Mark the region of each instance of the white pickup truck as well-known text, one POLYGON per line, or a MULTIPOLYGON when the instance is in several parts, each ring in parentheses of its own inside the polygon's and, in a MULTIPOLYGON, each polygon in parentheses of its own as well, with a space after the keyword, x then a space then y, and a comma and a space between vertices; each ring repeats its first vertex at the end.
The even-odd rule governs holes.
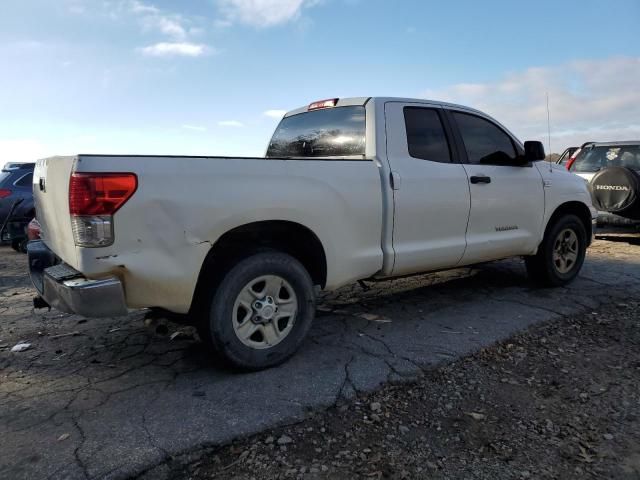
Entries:
POLYGON ((584 180, 546 162, 541 142, 519 142, 506 128, 484 113, 463 106, 424 100, 390 98, 350 98, 321 101, 287 113, 277 128, 264 158, 86 155, 47 158, 36 162, 33 187, 43 239, 29 245, 31 277, 40 294, 35 304, 89 316, 120 316, 130 309, 147 308, 183 316, 199 326, 202 338, 224 359, 241 369, 260 369, 278 364, 293 354, 301 344, 314 319, 316 288, 331 290, 361 279, 381 279, 457 267, 522 255, 531 276, 540 283, 556 287, 572 281, 579 272, 592 237, 596 213, 584 180))

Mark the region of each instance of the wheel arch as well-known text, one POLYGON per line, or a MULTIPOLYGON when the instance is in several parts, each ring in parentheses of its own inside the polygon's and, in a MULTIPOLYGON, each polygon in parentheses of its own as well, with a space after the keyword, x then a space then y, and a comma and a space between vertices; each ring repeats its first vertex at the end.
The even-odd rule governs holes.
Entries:
POLYGON ((558 218, 564 215, 571 214, 575 215, 580 219, 584 226, 587 237, 588 246, 591 242, 594 231, 593 233, 592 217, 590 209, 584 203, 577 201, 568 201, 558 206, 548 220, 545 227, 545 236, 550 228, 558 218))
POLYGON ((248 223, 234 228, 225 233, 214 243, 204 259, 198 278, 191 306, 190 313, 198 312, 206 305, 206 301, 210 294, 228 271, 240 260, 254 253, 267 250, 276 250, 290 255, 298 260, 307 270, 314 284, 323 288, 327 281, 327 261, 325 249, 317 235, 309 228, 297 222, 278 220, 269 220, 248 223))

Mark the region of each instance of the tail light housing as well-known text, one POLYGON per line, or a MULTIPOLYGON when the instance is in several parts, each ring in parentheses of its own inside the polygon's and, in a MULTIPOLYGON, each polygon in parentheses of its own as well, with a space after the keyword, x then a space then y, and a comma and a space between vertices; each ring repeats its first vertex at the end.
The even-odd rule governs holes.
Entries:
POLYGON ((84 247, 105 247, 114 243, 113 216, 131 197, 137 189, 137 176, 133 173, 72 173, 69 189, 69 207, 75 244, 84 247))
POLYGON ((34 218, 30 222, 27 227, 27 236, 29 240, 36 240, 41 238, 41 227, 38 221, 34 218))
POLYGON ((0 189, 0 199, 5 198, 11 195, 11 190, 7 189, 0 189))

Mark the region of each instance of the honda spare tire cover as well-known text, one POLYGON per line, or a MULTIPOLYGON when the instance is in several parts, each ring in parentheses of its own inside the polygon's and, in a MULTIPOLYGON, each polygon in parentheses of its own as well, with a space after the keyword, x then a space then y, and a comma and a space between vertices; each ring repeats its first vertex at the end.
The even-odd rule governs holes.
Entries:
POLYGON ((640 201, 640 176, 634 171, 630 169, 622 167, 610 167, 596 173, 590 182, 592 197, 594 205, 598 210, 618 214, 630 213, 639 209, 637 208, 640 201))

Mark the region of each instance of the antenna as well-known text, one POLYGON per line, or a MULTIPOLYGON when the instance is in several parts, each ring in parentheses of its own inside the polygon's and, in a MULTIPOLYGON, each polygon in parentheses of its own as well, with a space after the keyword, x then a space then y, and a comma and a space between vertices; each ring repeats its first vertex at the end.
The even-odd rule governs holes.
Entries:
MULTIPOLYGON (((549 155, 551 155, 551 137, 550 118, 549 99, 549 95, 547 91, 546 93, 546 106, 547 110, 548 130, 548 147, 549 155)), ((551 165, 551 161, 549 161, 549 164, 550 174, 553 170, 551 165)))

